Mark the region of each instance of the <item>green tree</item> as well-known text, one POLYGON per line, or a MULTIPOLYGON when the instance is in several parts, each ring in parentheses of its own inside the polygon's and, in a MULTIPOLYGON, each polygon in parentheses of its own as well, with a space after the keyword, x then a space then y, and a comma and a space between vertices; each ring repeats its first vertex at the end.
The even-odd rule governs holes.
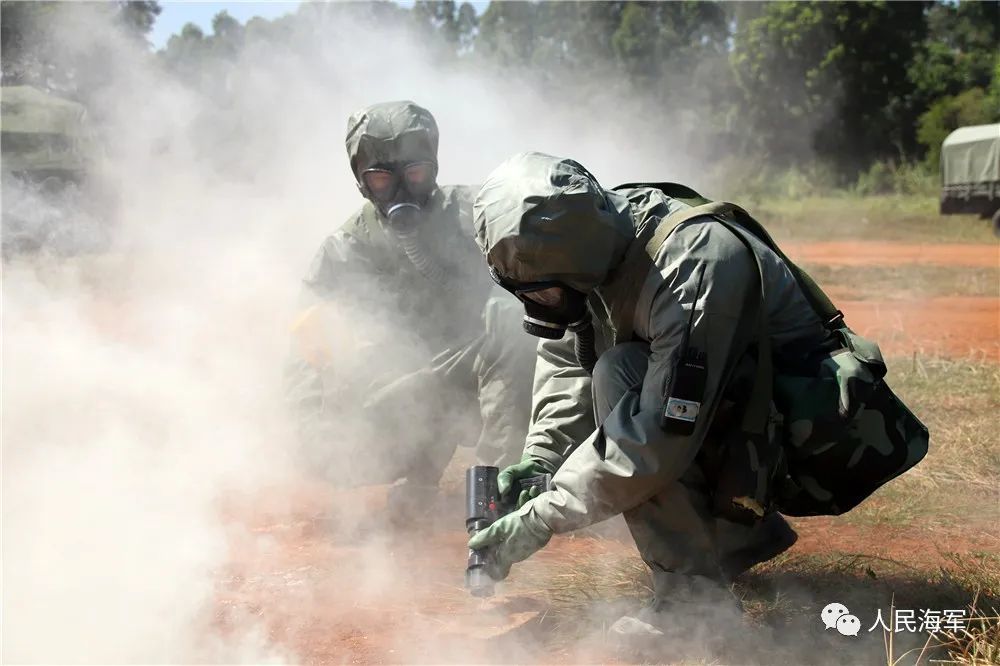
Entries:
POLYGON ((245 28, 235 19, 229 15, 227 11, 222 11, 214 16, 212 22, 213 33, 209 41, 209 46, 214 56, 234 61, 243 48, 245 36, 245 28))
POLYGON ((536 47, 536 27, 538 16, 538 7, 537 3, 519 1, 491 2, 479 20, 479 33, 475 42, 476 53, 489 59, 501 67, 527 66, 531 61, 536 47))
POLYGON ((957 94, 972 87, 986 87, 990 83, 995 59, 1000 47, 1000 1, 936 3, 927 12, 927 37, 917 52, 908 74, 917 99, 926 104, 939 97, 957 94))
POLYGON ((808 162, 817 157, 828 160, 846 177, 851 177, 874 160, 887 157, 904 157, 916 151, 915 126, 917 111, 905 103, 911 87, 906 75, 914 56, 914 44, 920 44, 926 31, 925 2, 837 2, 776 2, 766 5, 758 16, 749 17, 736 31, 732 63, 745 96, 748 130, 760 139, 759 148, 785 164, 808 162))
POLYGON ((920 142, 927 150, 926 157, 927 163, 935 169, 939 167, 941 147, 942 143, 949 133, 962 126, 987 124, 1000 121, 1000 108, 996 104, 995 99, 988 96, 985 90, 977 87, 965 91, 957 95, 941 97, 920 117, 917 136, 920 142))
POLYGON ((117 20, 127 34, 146 43, 148 36, 152 29, 156 19, 161 12, 160 4, 153 0, 131 0, 117 2, 117 20))
POLYGON ((37 85, 44 84, 44 73, 51 63, 51 54, 45 46, 50 37, 48 29, 55 15, 61 9, 58 2, 9 2, 4 4, 0 13, 0 61, 4 85, 31 84, 37 85))
POLYGON ((423 42, 433 47, 439 59, 450 60, 470 50, 478 22, 478 18, 474 8, 467 1, 458 6, 453 0, 417 0, 411 11, 411 18, 423 42))
POLYGON ((648 85, 664 78, 673 79, 672 84, 691 79, 691 75, 702 60, 726 54, 728 34, 727 18, 723 6, 717 3, 686 0, 682 2, 659 3, 655 2, 626 2, 617 27, 612 36, 612 45, 616 59, 637 83, 648 85))
POLYGON ((202 29, 194 23, 186 23, 179 33, 171 36, 161 54, 164 61, 168 68, 183 78, 189 81, 195 81, 200 77, 202 68, 205 64, 210 50, 208 41, 202 29))
POLYGON ((108 84, 123 63, 111 45, 97 40, 66 40, 63 33, 95 20, 110 23, 128 37, 141 40, 144 48, 148 46, 144 40, 160 10, 156 2, 71 3, 67 2, 5 2, 0 13, 0 47, 4 85, 24 84, 36 86, 85 103, 90 106, 97 92, 108 84))

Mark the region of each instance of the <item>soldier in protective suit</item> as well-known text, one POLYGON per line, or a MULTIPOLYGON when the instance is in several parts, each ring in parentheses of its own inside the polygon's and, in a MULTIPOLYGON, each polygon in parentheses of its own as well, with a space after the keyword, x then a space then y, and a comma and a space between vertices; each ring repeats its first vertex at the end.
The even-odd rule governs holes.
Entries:
POLYGON ((489 548, 493 578, 504 578, 512 565, 542 548, 553 534, 566 533, 622 513, 653 577, 653 605, 614 624, 612 633, 659 635, 679 617, 693 619, 706 602, 735 607, 728 581, 753 565, 776 555, 794 544, 795 534, 780 515, 772 512, 746 526, 721 518, 713 509, 713 489, 705 460, 748 400, 747 377, 753 378, 761 296, 766 304, 768 348, 816 344, 828 335, 782 259, 750 234, 700 215, 679 224, 660 245, 650 250, 630 308, 621 307, 630 299, 617 280, 635 243, 646 244, 664 218, 689 206, 656 188, 641 186, 604 190, 584 167, 572 160, 525 152, 508 159, 489 176, 474 204, 475 234, 495 280, 523 302, 525 328, 539 338, 531 422, 522 461, 500 472, 501 493, 509 492, 520 478, 554 472, 552 488, 535 496, 523 491, 518 508, 469 540, 470 549, 489 548))
POLYGON ((518 334, 519 303, 494 285, 482 269, 482 258, 471 235, 471 209, 476 187, 437 185, 438 128, 431 113, 410 101, 379 103, 349 117, 346 144, 350 165, 366 203, 323 243, 304 279, 303 310, 293 328, 293 352, 286 371, 286 394, 297 420, 302 458, 311 470, 337 485, 350 486, 406 481, 399 489, 408 506, 417 506, 434 494, 440 477, 462 437, 473 444, 478 433, 477 458, 485 464, 506 464, 517 459, 524 442, 530 404, 530 383, 534 360, 533 345, 518 334), (330 324, 330 311, 355 313, 355 325, 330 324), (351 332, 363 345, 344 349, 351 332), (479 412, 482 421, 469 424, 467 414, 479 412))

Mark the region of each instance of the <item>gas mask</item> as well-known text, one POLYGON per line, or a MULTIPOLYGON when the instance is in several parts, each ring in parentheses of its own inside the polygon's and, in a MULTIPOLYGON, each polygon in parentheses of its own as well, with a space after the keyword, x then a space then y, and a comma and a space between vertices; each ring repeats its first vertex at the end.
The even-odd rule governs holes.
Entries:
POLYGON ((422 208, 427 202, 436 187, 437 164, 432 161, 418 161, 394 165, 379 165, 361 172, 359 187, 363 195, 375 204, 388 222, 388 226, 412 264, 424 277, 440 286, 451 287, 447 273, 433 258, 431 253, 422 244, 419 232, 424 214, 422 208))
POLYGON ((518 298, 524 304, 525 313, 522 325, 526 332, 537 337, 554 340, 561 339, 568 329, 576 335, 575 348, 577 360, 587 372, 591 373, 596 362, 595 337, 586 294, 557 281, 546 281, 531 283, 518 283, 503 277, 491 266, 490 273, 495 282, 518 298))
POLYGON ((385 216, 393 230, 404 232, 413 231, 419 223, 421 209, 426 203, 436 186, 437 164, 432 161, 417 161, 401 164, 381 164, 361 172, 360 177, 359 188, 364 196, 372 201, 385 216))

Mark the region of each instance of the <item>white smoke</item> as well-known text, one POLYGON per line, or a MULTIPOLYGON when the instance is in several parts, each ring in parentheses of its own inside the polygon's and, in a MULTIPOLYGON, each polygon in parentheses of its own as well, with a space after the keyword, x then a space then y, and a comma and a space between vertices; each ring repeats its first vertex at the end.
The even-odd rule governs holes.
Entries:
MULTIPOLYGON (((630 106, 610 95, 585 108, 566 104, 514 78, 490 76, 470 68, 444 69, 406 32, 359 27, 340 19, 311 29, 281 48, 252 48, 216 79, 214 95, 177 80, 84 4, 63 12, 52 47, 73 56, 97 45, 113 56, 92 115, 101 120, 106 156, 99 175, 114 193, 114 244, 105 251, 70 257, 45 252, 7 260, 3 277, 3 662, 225 662, 297 659, 266 639, 267 626, 243 616, 225 633, 212 630, 219 581, 237 543, 250 550, 267 546, 222 510, 229 498, 253 499, 258 488, 292 479, 289 459, 292 437, 282 406, 280 374, 301 277, 321 240, 361 203, 344 156, 343 136, 349 112, 378 101, 409 98, 433 111, 441 129, 441 183, 481 181, 497 163, 515 151, 532 149, 571 156, 590 168, 605 185, 649 176, 681 179, 693 169, 669 150, 669 138, 635 141, 633 127, 661 126, 656 119, 630 117, 630 106)), ((384 591, 399 563, 368 556, 357 589, 384 591)), ((15 193, 4 200, 5 211, 26 206, 41 220, 45 210, 15 193)), ((455 542, 458 572, 463 554, 460 535, 455 542)))

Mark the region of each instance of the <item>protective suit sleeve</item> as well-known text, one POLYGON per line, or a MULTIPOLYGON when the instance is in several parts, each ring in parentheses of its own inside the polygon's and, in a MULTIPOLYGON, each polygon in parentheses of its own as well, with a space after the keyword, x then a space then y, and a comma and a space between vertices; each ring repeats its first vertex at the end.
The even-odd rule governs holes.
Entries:
POLYGON ((559 340, 541 340, 538 344, 532 395, 531 421, 524 450, 524 456, 540 461, 552 471, 558 470, 570 453, 594 431, 595 425, 592 403, 591 376, 581 367, 576 358, 573 335, 569 333, 559 340))
POLYGON ((680 228, 661 249, 655 261, 662 277, 650 306, 647 322, 637 322, 636 329, 649 331, 651 358, 641 389, 626 392, 599 429, 592 433, 568 458, 553 478, 554 490, 541 494, 535 501, 537 515, 557 534, 590 525, 639 505, 676 480, 690 467, 707 431, 730 370, 754 337, 756 304, 748 301, 748 288, 754 296, 760 293, 752 287, 759 282, 755 263, 742 244, 722 226, 704 222, 680 228), (707 377, 701 408, 693 434, 689 436, 666 432, 659 422, 675 361, 682 347, 692 308, 694 312, 689 344, 707 355, 707 377))

